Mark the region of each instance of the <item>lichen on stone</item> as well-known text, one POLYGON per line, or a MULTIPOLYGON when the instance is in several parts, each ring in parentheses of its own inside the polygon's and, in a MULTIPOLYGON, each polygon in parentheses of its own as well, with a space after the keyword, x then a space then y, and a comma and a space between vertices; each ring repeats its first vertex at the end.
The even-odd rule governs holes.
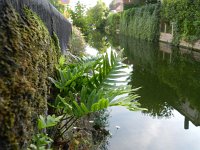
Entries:
POLYGON ((47 111, 47 99, 50 93, 50 84, 47 78, 54 75, 55 64, 57 63, 60 52, 59 45, 56 36, 52 38, 42 20, 33 12, 25 7, 23 15, 19 15, 10 4, 6 4, 4 8, 0 12, 0 84, 0 128, 1 126, 0 135, 0 147, 4 149, 25 149, 30 141, 36 129, 36 121, 39 114, 45 114, 47 111))

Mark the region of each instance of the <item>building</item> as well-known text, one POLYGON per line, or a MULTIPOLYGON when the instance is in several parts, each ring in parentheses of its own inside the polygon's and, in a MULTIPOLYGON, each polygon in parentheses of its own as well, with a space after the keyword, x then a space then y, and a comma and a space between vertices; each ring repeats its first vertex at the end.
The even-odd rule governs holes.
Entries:
POLYGON ((132 5, 132 4, 136 5, 140 5, 145 3, 147 1, 145 0, 113 0, 110 5, 111 6, 109 6, 111 11, 120 12, 124 10, 124 6, 127 5, 132 5))
POLYGON ((123 11, 123 0, 113 0, 109 6, 110 10, 115 12, 119 12, 123 11))

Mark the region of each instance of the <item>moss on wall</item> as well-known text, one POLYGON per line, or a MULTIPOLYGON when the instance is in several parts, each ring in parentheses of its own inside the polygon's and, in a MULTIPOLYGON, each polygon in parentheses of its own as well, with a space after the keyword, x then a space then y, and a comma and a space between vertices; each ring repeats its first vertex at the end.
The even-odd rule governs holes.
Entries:
POLYGON ((46 77, 54 75, 54 66, 60 53, 59 44, 56 36, 52 37, 39 17, 34 13, 28 9, 24 9, 24 14, 20 16, 13 8, 12 6, 7 4, 0 12, 0 88, 0 128, 1 126, 0 135, 0 147, 3 149, 25 149, 30 141, 33 133, 36 129, 36 119, 39 114, 45 114, 47 111, 47 101, 50 89, 50 84, 46 77))

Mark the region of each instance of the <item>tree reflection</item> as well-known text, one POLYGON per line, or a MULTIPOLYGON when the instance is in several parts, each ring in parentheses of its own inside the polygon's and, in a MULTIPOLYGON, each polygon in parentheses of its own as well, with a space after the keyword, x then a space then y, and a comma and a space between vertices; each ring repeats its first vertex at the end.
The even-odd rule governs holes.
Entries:
POLYGON ((87 41, 90 46, 96 49, 101 53, 107 52, 106 51, 110 46, 110 45, 106 36, 105 37, 105 33, 96 31, 91 31, 87 37, 86 38, 87 41))
POLYGON ((125 61, 128 63, 133 64, 133 73, 131 83, 129 83, 133 85, 133 88, 142 87, 137 93, 142 97, 138 100, 141 104, 141 107, 149 109, 147 111, 143 111, 144 114, 154 117, 161 118, 168 118, 173 116, 173 110, 175 109, 185 116, 196 125, 200 125, 200 119, 197 117, 200 116, 200 103, 199 99, 200 83, 200 53, 194 52, 188 50, 182 49, 178 49, 175 47, 171 47, 168 45, 163 46, 158 43, 152 43, 123 36, 110 37, 98 32, 93 32, 89 38, 89 44, 97 49, 101 51, 106 51, 108 47, 112 46, 117 49, 119 47, 124 48, 124 55, 129 58, 125 61))
POLYGON ((128 62, 133 64, 133 71, 132 80, 131 84, 135 87, 143 87, 137 92, 141 97, 139 101, 141 103, 141 107, 147 108, 149 110, 142 113, 152 116, 160 118, 165 117, 169 117, 173 115, 172 110, 174 108, 184 114, 187 110, 180 107, 186 103, 190 103, 189 104, 187 109, 191 111, 195 109, 196 110, 200 111, 199 90, 200 92, 200 63, 193 58, 197 58, 196 53, 195 54, 191 51, 182 50, 172 47, 170 48, 168 45, 168 49, 161 47, 157 44, 149 43, 144 41, 122 37, 120 39, 120 45, 125 49, 125 54, 128 58, 128 62))
POLYGON ((166 85, 161 82, 157 76, 152 74, 145 70, 141 70, 135 66, 134 69, 133 75, 132 76, 132 80, 131 84, 135 87, 142 87, 138 92, 138 93, 141 97, 139 100, 140 104, 141 102, 141 107, 146 108, 149 110, 147 111, 143 111, 143 113, 151 116, 160 118, 165 117, 169 118, 168 117, 172 116, 172 112, 173 108, 170 104, 172 101, 176 101, 177 99, 176 93, 172 90, 166 85))

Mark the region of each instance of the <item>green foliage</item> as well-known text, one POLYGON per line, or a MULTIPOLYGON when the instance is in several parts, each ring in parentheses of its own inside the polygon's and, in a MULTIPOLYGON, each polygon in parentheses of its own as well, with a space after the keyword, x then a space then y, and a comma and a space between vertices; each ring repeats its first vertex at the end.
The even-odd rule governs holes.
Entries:
POLYGON ((59 1, 61 0, 48 0, 60 13, 64 14, 65 10, 65 5, 64 5, 59 1))
POLYGON ((50 146, 53 142, 53 140, 48 136, 49 135, 45 133, 44 134, 42 130, 47 128, 56 126, 60 121, 63 117, 64 116, 60 116, 56 117, 55 115, 48 115, 46 118, 40 115, 38 121, 38 125, 39 133, 33 136, 32 142, 34 142, 30 145, 29 149, 34 150, 51 150, 47 148, 49 146, 50 148, 50 146))
POLYGON ((58 73, 59 75, 57 80, 50 78, 50 79, 60 91, 60 93, 57 98, 54 105, 58 112, 64 112, 69 115, 74 116, 78 118, 86 115, 90 113, 99 111, 104 109, 110 106, 123 106, 132 111, 139 110, 138 105, 139 105, 135 100, 139 96, 132 93, 136 90, 131 88, 131 86, 123 84, 127 79, 131 75, 124 70, 129 66, 122 63, 123 59, 118 55, 118 56, 113 52, 110 53, 106 53, 102 55, 95 58, 76 59, 76 61, 72 63, 66 63, 65 68, 58 68, 58 73))
POLYGON ((48 76, 54 76, 55 67, 60 51, 57 44, 55 35, 51 36, 41 18, 35 13, 26 7, 22 9, 19 15, 14 8, 6 3, 5 7, 0 10, 0 56, 0 96, 0 119, 0 128, 1 126, 0 137, 4 137, 0 143, 0 149, 26 149, 28 143, 30 142, 32 135, 35 131, 34 121, 38 114, 44 114, 47 110, 47 98, 49 96, 50 87, 50 83, 46 80, 48 76), (10 84, 6 84, 8 80, 10 84))
POLYGON ((48 115, 46 119, 42 116, 40 114, 38 121, 38 128, 39 130, 44 129, 49 127, 53 127, 54 126, 58 124, 56 123, 59 123, 61 118, 64 116, 55 117, 57 116, 53 115, 48 115))
POLYGON ((159 48, 161 49, 167 45, 163 44, 159 46, 158 43, 148 42, 143 41, 134 39, 129 37, 122 37, 120 45, 122 47, 125 49, 125 55, 128 56, 129 63, 134 63, 134 72, 132 76, 132 83, 133 87, 137 87, 142 85, 142 88, 136 92, 142 97, 139 100, 139 102, 143 108, 149 109, 143 113, 156 117, 170 117, 172 114, 172 106, 175 108, 179 108, 180 104, 179 101, 189 102, 191 108, 200 110, 199 96, 200 86, 200 80, 199 76, 200 70, 200 63, 195 58, 196 54, 189 50, 185 52, 185 49, 177 49, 177 47, 171 47, 172 52, 170 55, 166 53, 164 58, 162 52, 161 54, 159 48), (184 54, 182 53, 184 50, 184 54))
POLYGON ((134 8, 124 11, 121 16, 120 25, 120 30, 121 34, 128 36, 131 36, 136 38, 143 39, 149 41, 158 41, 159 37, 159 29, 160 11, 160 5, 158 4, 150 4, 138 8, 134 8))
POLYGON ((73 25, 79 28, 84 35, 88 35, 91 30, 96 29, 104 29, 105 25, 106 18, 108 14, 108 9, 105 4, 100 0, 99 0, 95 6, 86 11, 86 7, 78 1, 75 7, 75 10, 73 10, 69 8, 67 8, 67 10, 70 14, 70 16, 73 21, 73 25))
POLYGON ((174 37, 174 42, 176 45, 179 44, 179 40, 182 39, 183 39, 190 42, 194 42, 200 38, 200 10, 199 12, 200 1, 198 0, 164 0, 162 6, 162 20, 168 22, 173 22, 175 26, 174 37))
POLYGON ((107 37, 106 37, 104 32, 95 31, 91 31, 89 35, 87 36, 88 42, 88 44, 92 47, 96 49, 101 53, 104 53, 110 46, 108 42, 108 41, 107 37))
POLYGON ((43 133, 38 133, 40 134, 36 134, 33 138, 33 143, 35 144, 31 144, 29 148, 29 150, 49 150, 51 149, 47 148, 47 145, 52 144, 53 141, 48 135, 43 133))
POLYGON ((107 33, 110 34, 116 34, 117 32, 118 30, 119 32, 120 17, 120 13, 110 13, 107 18, 106 23, 106 28, 105 28, 107 33))
POLYGON ((83 55, 85 50, 86 44, 84 37, 80 30, 80 29, 75 26, 73 26, 72 31, 72 36, 70 42, 70 52, 74 55, 78 56, 82 56, 83 55))
POLYGON ((80 28, 81 32, 85 35, 89 34, 88 33, 88 27, 86 15, 86 9, 85 5, 81 4, 79 0, 76 5, 74 10, 73 10, 69 8, 68 9, 69 14, 70 12, 70 16, 73 21, 73 25, 79 28, 80 28))
POLYGON ((90 28, 94 29, 92 28, 99 29, 104 29, 107 15, 108 15, 108 9, 105 4, 106 3, 102 2, 102 0, 98 0, 96 5, 88 10, 87 13, 87 18, 88 24, 90 27, 90 28))

